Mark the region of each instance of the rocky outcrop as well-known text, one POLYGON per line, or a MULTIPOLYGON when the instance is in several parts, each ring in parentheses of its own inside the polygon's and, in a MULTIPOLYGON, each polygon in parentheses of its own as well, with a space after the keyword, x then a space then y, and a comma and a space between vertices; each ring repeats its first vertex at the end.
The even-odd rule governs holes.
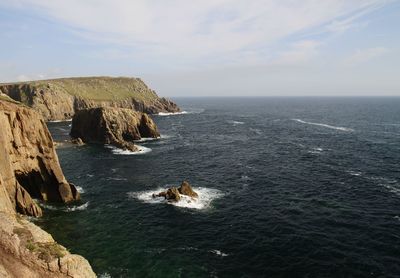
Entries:
POLYGON ((0 93, 4 93, 13 99, 33 108, 41 114, 46 121, 70 119, 79 110, 98 107, 115 107, 132 109, 139 112, 154 114, 161 112, 179 112, 180 110, 178 106, 170 100, 163 98, 159 98, 157 94, 146 85, 141 79, 137 78, 88 77, 86 78, 68 78, 40 81, 0 84, 0 93))
POLYGON ((0 211, 0 277, 20 278, 65 277, 85 278, 96 277, 96 276, 87 260, 78 255, 70 254, 66 248, 55 242, 51 235, 41 229, 21 216, 0 211))
POLYGON ((183 181, 178 190, 180 194, 189 196, 194 198, 198 198, 198 194, 193 190, 191 186, 187 181, 183 181))
POLYGON ((183 181, 180 187, 179 188, 173 187, 168 188, 166 191, 163 191, 157 194, 153 194, 153 198, 159 197, 163 197, 167 200, 171 202, 176 202, 180 201, 181 197, 181 195, 185 195, 190 197, 193 198, 198 198, 198 194, 195 192, 187 181, 183 181))
POLYGON ((135 146, 134 141, 146 137, 156 138, 160 136, 157 128, 155 124, 148 115, 143 113, 134 111, 130 109, 118 108, 104 107, 102 108, 96 108, 81 110, 76 113, 73 118, 71 132, 70 134, 72 138, 80 138, 83 142, 88 143, 110 144, 120 148, 127 149, 133 151, 138 151, 138 148, 135 146))
POLYGON ((22 105, 6 101, 0 100, 0 176, 4 187, 9 197, 13 209, 23 214, 34 216, 41 216, 42 213, 40 207, 34 202, 33 198, 45 201, 66 202, 70 202, 79 199, 79 194, 74 186, 66 181, 60 166, 57 155, 54 148, 52 139, 44 121, 40 115, 31 109, 22 105))
POLYGON ((69 202, 79 199, 79 194, 74 185, 67 182, 60 167, 53 145, 53 141, 41 116, 32 109, 0 96, 0 277, 26 278, 37 277, 96 277, 89 264, 83 257, 71 254, 62 246, 56 243, 50 235, 26 219, 18 213, 34 216, 42 216, 42 211, 33 198, 45 201, 54 201, 69 202))

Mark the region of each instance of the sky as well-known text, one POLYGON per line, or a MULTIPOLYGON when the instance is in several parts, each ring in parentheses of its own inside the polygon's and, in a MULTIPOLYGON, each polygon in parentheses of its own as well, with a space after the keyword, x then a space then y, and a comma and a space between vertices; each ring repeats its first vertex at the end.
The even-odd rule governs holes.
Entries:
POLYGON ((192 0, 0 0, 0 82, 7 82, 79 76, 127 76, 140 77, 161 96, 316 96, 390 95, 400 96, 400 0, 192 0))

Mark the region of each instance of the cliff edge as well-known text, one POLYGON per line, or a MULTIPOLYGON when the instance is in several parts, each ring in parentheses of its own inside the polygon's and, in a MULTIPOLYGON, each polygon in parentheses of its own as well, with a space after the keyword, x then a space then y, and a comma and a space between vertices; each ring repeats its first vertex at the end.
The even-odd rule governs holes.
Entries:
POLYGON ((98 107, 113 107, 128 108, 140 112, 144 112, 150 114, 155 114, 161 112, 179 112, 180 110, 176 104, 165 98, 159 98, 155 91, 150 89, 141 79, 137 78, 120 77, 116 78, 112 77, 81 77, 79 78, 66 78, 47 80, 0 84, 0 92, 9 96, 13 99, 33 108, 41 114, 46 121, 59 120, 64 120, 72 118, 76 111, 83 109, 98 107))

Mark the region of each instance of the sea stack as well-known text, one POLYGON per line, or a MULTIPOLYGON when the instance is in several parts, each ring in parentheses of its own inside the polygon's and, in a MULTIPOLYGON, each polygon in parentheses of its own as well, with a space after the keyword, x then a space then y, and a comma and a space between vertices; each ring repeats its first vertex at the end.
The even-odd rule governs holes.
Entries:
POLYGON ((119 148, 126 149, 132 151, 138 151, 138 149, 134 142, 143 138, 158 138, 160 134, 153 120, 146 114, 129 109, 110 107, 101 107, 81 110, 76 113, 73 118, 70 136, 74 139, 80 138, 85 143, 111 144, 119 148))

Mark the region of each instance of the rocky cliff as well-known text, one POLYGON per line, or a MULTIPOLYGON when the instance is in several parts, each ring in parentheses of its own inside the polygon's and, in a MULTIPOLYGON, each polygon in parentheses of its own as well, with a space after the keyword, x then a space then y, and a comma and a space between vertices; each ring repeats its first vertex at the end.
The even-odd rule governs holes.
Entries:
POLYGON ((74 186, 66 181, 60 166, 57 155, 54 148, 51 136, 41 116, 30 108, 14 103, 0 100, 0 175, 13 207, 17 211, 23 214, 34 216, 40 216, 42 213, 40 208, 31 198, 47 201, 70 202, 79 199, 79 194, 74 186))
POLYGON ((130 78, 122 77, 118 78, 106 77, 87 77, 85 78, 68 78, 49 80, 14 83, 0 84, 0 91, 15 100, 23 103, 31 107, 40 112, 46 121, 55 120, 63 120, 72 118, 75 112, 82 109, 98 107, 113 107, 128 108, 137 111, 152 114, 163 112, 179 112, 180 110, 178 106, 170 100, 163 98, 159 98, 156 93, 152 90, 139 78, 130 78))
POLYGON ((130 109, 107 107, 100 108, 94 108, 77 111, 72 120, 71 137, 75 138, 79 138, 86 143, 91 143, 110 144, 120 148, 136 151, 138 150, 134 143, 134 141, 145 137, 156 138, 160 136, 157 127, 151 118, 147 114, 134 111, 130 109))
POLYGON ((0 247, 0 277, 96 277, 89 264, 83 257, 71 254, 63 247, 55 242, 50 235, 22 217, 18 213, 34 216, 40 216, 42 211, 33 198, 45 201, 71 202, 78 199, 79 195, 75 187, 66 181, 61 169, 53 146, 53 142, 48 130, 41 116, 36 112, 29 108, 14 102, 0 94, 0 247))

